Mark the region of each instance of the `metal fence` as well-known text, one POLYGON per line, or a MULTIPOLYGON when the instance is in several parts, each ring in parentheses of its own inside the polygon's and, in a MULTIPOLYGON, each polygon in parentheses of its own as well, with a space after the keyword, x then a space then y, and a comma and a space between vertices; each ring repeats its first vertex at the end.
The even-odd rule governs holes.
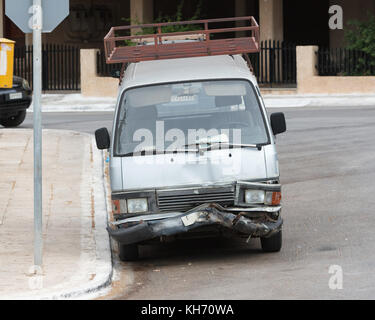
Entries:
MULTIPOLYGON (((80 90, 80 51, 79 47, 65 45, 47 44, 42 46, 42 87, 43 91, 55 91, 66 90, 73 91, 80 90)), ((14 66, 14 74, 28 80, 31 86, 33 85, 33 46, 15 47, 14 66)))
POLYGON ((98 51, 97 54, 97 73, 99 76, 108 77, 112 76, 112 72, 115 71, 121 70, 122 66, 122 63, 114 64, 108 64, 107 65, 105 56, 104 51, 98 51))
POLYGON ((316 67, 320 76, 364 76, 375 75, 375 58, 362 51, 343 48, 320 48, 316 53, 318 59, 318 63, 316 67))
POLYGON ((254 69, 254 72, 260 85, 266 87, 296 87, 296 46, 295 44, 284 42, 267 40, 269 41, 261 41, 260 48, 261 48, 260 53, 249 55, 251 61, 254 69))
MULTIPOLYGON (((260 53, 248 54, 254 68, 254 72, 260 85, 266 87, 296 87, 296 45, 278 41, 262 41, 260 53)), ((97 74, 100 76, 111 76, 112 72, 121 69, 122 64, 106 64, 104 52, 100 51, 97 54, 97 74)))

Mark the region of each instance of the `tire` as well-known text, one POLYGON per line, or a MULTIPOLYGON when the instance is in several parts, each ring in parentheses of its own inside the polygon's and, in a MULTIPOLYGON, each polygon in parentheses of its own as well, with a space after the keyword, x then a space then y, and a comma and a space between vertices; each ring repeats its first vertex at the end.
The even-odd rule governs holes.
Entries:
POLYGON ((261 238, 261 242, 262 250, 265 252, 278 252, 281 250, 282 244, 282 231, 280 230, 279 232, 268 238, 261 238))
POLYGON ((0 120, 0 124, 4 126, 5 127, 16 127, 23 123, 25 119, 26 115, 26 110, 22 110, 17 113, 17 115, 8 117, 9 118, 2 119, 0 120))
POLYGON ((138 259, 139 255, 138 246, 135 244, 125 245, 118 243, 119 255, 120 260, 123 261, 134 261, 138 259))

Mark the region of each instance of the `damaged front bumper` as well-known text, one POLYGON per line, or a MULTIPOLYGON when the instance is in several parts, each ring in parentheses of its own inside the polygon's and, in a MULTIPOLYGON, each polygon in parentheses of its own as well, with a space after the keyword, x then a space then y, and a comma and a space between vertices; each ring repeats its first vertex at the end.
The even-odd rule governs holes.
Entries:
POLYGON ((112 238, 122 244, 129 244, 138 243, 160 237, 165 236, 171 236, 187 232, 200 227, 211 225, 219 225, 232 230, 240 234, 252 237, 269 237, 281 230, 283 221, 279 215, 277 220, 246 216, 246 212, 279 212, 282 207, 254 208, 249 209, 241 208, 226 209, 214 203, 212 204, 205 204, 195 208, 185 213, 175 213, 159 214, 130 218, 111 223, 115 228, 108 227, 107 230, 112 238))

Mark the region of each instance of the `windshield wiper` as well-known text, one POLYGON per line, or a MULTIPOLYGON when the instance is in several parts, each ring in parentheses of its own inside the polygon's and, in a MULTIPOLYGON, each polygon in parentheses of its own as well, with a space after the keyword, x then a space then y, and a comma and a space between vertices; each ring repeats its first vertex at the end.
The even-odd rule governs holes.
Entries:
POLYGON ((216 149, 217 146, 226 146, 230 148, 255 148, 259 150, 259 151, 263 149, 261 148, 269 143, 253 144, 238 144, 226 142, 198 142, 196 143, 190 144, 184 146, 187 147, 194 145, 199 147, 199 151, 206 151, 214 149, 212 148, 216 149), (208 146, 201 146, 202 144, 208 146))
POLYGON ((229 146, 231 148, 255 148, 261 151, 263 146, 268 145, 268 143, 249 144, 239 144, 227 143, 223 143, 229 146))
POLYGON ((217 147, 225 146, 229 148, 255 148, 261 151, 263 146, 267 145, 270 143, 250 144, 238 144, 226 142, 199 142, 191 144, 185 145, 181 148, 170 150, 157 150, 155 146, 148 148, 143 149, 136 152, 130 152, 122 155, 126 157, 137 155, 142 155, 140 156, 149 155, 167 154, 182 153, 197 153, 206 151, 217 150, 217 147), (196 146, 198 148, 189 148, 192 146, 196 146))
POLYGON ((128 157, 126 156, 143 155, 150 155, 165 154, 184 153, 186 152, 197 153, 199 152, 199 149, 193 149, 181 148, 170 150, 157 150, 155 146, 152 146, 154 147, 142 149, 135 152, 130 152, 123 155, 123 156, 128 157))

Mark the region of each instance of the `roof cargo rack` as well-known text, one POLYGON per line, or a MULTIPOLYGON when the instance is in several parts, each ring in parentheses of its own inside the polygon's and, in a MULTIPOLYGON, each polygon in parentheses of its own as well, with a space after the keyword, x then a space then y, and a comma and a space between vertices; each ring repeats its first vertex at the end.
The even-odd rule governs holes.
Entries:
POLYGON ((243 17, 186 21, 148 24, 117 27, 112 27, 108 34, 105 36, 104 41, 106 60, 107 64, 120 63, 137 62, 150 60, 167 59, 194 57, 214 55, 229 55, 259 52, 259 26, 253 16, 243 17), (193 31, 173 32, 163 32, 164 28, 177 25, 193 25, 198 29, 193 31), (241 32, 241 36, 236 38, 212 39, 211 35, 221 33, 233 33, 235 32, 241 32), (223 23, 225 22, 235 22, 244 26, 221 28, 210 28, 210 24, 215 23, 223 23), (150 28, 156 32, 154 33, 138 35, 120 35, 126 32, 129 34, 133 30, 138 31, 144 28, 150 28))

